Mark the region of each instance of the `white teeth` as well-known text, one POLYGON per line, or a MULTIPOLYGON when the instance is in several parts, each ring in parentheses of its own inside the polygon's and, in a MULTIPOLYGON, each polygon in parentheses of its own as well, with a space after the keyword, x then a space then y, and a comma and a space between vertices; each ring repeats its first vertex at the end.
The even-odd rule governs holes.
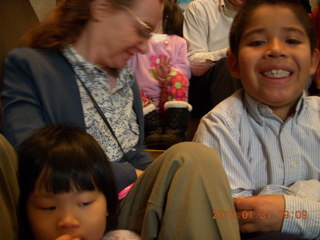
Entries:
POLYGON ((286 77, 290 76, 290 72, 286 71, 287 70, 277 69, 273 69, 273 70, 266 72, 263 73, 264 76, 272 78, 279 78, 286 77))

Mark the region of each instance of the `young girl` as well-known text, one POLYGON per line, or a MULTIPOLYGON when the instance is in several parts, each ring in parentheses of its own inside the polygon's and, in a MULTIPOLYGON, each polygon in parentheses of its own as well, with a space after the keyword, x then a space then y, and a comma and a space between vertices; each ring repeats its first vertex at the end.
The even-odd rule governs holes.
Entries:
POLYGON ((149 52, 146 54, 137 54, 132 57, 129 63, 135 73, 141 92, 145 122, 145 144, 150 148, 156 148, 165 149, 174 144, 185 140, 192 106, 187 102, 190 73, 189 65, 187 61, 187 46, 186 42, 182 37, 182 33, 183 15, 181 10, 172 0, 167 0, 164 4, 162 20, 155 32, 149 40, 149 52))
POLYGON ((86 132, 75 127, 63 125, 52 125, 38 130, 21 144, 18 150, 19 163, 18 170, 19 187, 21 191, 20 200, 20 239, 35 239, 40 240, 57 239, 61 240, 74 239, 87 239, 98 240, 102 238, 105 232, 115 228, 117 215, 118 204, 117 193, 110 164, 105 154, 98 143, 86 132))

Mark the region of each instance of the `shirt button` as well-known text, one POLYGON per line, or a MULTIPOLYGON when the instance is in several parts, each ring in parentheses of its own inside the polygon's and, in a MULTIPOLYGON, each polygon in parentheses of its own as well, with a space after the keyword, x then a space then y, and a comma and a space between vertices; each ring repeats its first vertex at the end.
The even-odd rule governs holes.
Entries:
POLYGON ((295 161, 292 161, 290 164, 291 167, 294 168, 298 165, 297 164, 295 161))

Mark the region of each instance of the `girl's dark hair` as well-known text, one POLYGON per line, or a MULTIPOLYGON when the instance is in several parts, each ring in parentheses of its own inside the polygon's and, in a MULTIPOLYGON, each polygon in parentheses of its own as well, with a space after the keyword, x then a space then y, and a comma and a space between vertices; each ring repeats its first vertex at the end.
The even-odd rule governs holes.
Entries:
POLYGON ((180 8, 173 0, 165 0, 164 3, 162 26, 163 28, 163 33, 170 35, 177 35, 181 37, 183 37, 183 26, 184 16, 181 9, 180 8))
POLYGON ((100 146, 93 137, 85 132, 85 131, 71 125, 62 124, 58 124, 44 127, 36 131, 17 148, 19 160, 18 171, 18 176, 20 191, 19 207, 20 215, 20 239, 33 239, 31 229, 28 221, 26 207, 28 198, 35 189, 37 180, 45 190, 50 193, 57 194, 72 191, 74 188, 79 191, 90 191, 96 189, 104 194, 107 204, 108 214, 106 231, 115 228, 117 216, 118 204, 117 192, 113 174, 110 163, 107 157, 100 146))
POLYGON ((292 11, 300 22, 307 34, 310 42, 311 51, 312 53, 316 46, 316 36, 313 25, 311 19, 306 11, 302 5, 300 0, 246 0, 238 12, 234 19, 230 32, 229 36, 229 40, 231 52, 238 56, 239 46, 243 33, 247 25, 251 18, 252 14, 254 10, 263 5, 273 5, 284 6, 292 10, 292 11))
MULTIPOLYGON (((26 46, 33 48, 38 48, 55 50, 59 50, 68 45, 73 44, 80 35, 85 26, 91 17, 90 10, 90 5, 93 0, 66 0, 59 3, 51 14, 48 18, 22 37, 21 45, 26 46)), ((114 6, 116 8, 122 6, 131 6, 134 1, 130 0, 107 0, 110 4, 110 6, 114 6)))

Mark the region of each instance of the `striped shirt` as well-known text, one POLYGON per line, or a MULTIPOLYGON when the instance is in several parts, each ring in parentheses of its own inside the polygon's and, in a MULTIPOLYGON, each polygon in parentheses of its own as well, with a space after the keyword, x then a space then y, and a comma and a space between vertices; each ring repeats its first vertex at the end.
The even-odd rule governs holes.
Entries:
POLYGON ((279 194, 284 194, 286 210, 291 213, 306 211, 308 215, 307 219, 290 218, 284 219, 282 231, 298 234, 302 237, 310 239, 320 239, 320 108, 320 97, 307 97, 304 93, 297 104, 295 113, 284 122, 274 114, 269 107, 254 100, 243 90, 239 90, 212 110, 202 118, 194 138, 195 141, 216 149, 220 156, 228 177, 233 198, 258 195, 279 194))

